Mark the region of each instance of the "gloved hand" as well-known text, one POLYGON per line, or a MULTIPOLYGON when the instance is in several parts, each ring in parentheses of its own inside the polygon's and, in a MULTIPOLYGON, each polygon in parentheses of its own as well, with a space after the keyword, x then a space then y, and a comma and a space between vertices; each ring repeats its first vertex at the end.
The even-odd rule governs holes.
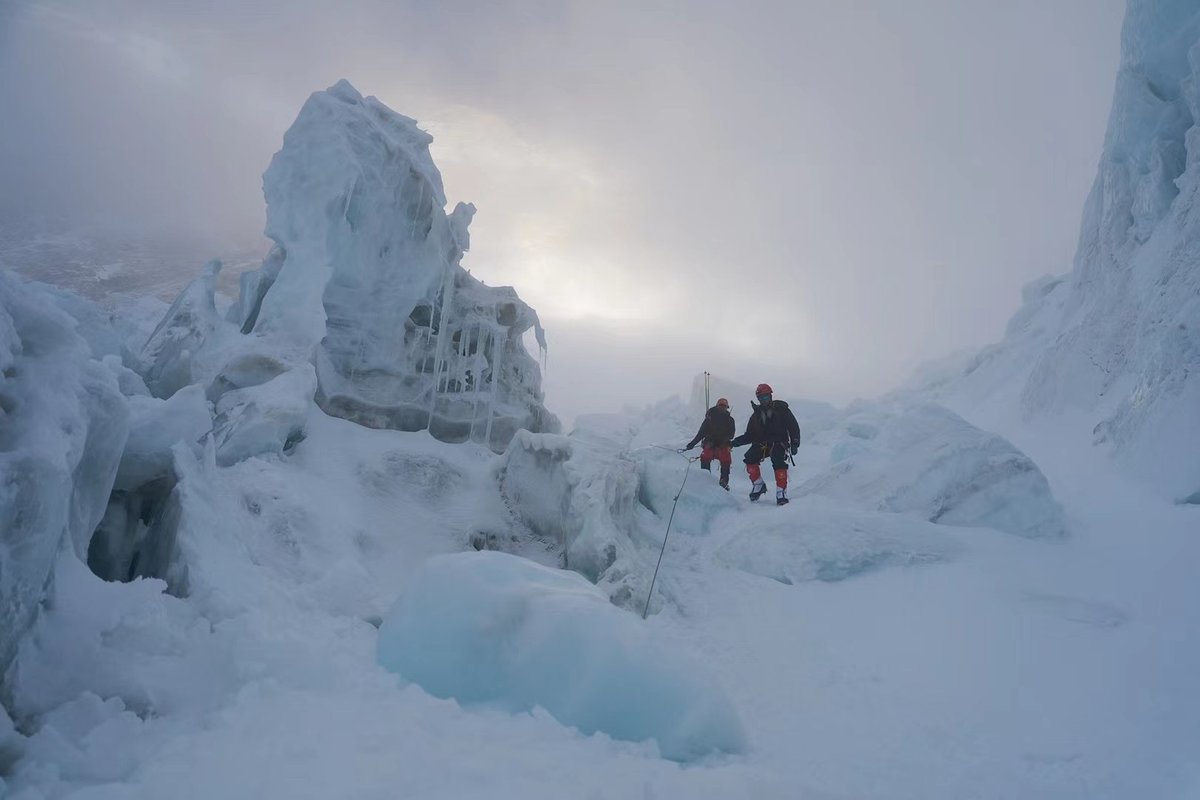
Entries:
POLYGON ((799 443, 794 441, 791 445, 790 450, 791 455, 794 456, 797 454, 799 447, 799 443))
POLYGON ((682 452, 686 452, 691 450, 695 448, 695 443, 693 443, 688 445, 682 449, 682 452))

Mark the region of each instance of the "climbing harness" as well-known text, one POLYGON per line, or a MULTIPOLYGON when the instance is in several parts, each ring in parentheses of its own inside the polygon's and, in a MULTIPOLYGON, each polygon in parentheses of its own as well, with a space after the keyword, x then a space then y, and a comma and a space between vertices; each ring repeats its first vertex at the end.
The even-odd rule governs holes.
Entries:
MULTIPOLYGON (((650 600, 665 550, 671 526, 677 505, 690 473, 690 465, 699 458, 685 456, 683 449, 677 449, 673 451, 687 459, 688 464, 680 488, 675 497, 664 536, 663 542, 644 606, 642 618, 646 619, 650 600)), ((650 445, 660 449, 671 450, 671 448, 664 447, 657 445, 650 445)))

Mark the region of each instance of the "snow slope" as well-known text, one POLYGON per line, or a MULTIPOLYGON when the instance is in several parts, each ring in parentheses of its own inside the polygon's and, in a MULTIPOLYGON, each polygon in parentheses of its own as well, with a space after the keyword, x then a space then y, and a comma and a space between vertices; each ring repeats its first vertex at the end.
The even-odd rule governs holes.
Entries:
POLYGON ((1200 490, 1200 269, 1200 39, 1200 10, 1192 0, 1130 0, 1122 37, 1122 56, 1104 148, 1096 179, 1085 205, 1077 253, 1070 275, 1037 281, 1026 288, 1023 307, 1011 320, 1006 338, 999 344, 925 374, 916 384, 970 419, 1004 427, 1018 406, 1025 420, 1060 418, 1091 433, 1095 444, 1171 499, 1183 500, 1200 490))

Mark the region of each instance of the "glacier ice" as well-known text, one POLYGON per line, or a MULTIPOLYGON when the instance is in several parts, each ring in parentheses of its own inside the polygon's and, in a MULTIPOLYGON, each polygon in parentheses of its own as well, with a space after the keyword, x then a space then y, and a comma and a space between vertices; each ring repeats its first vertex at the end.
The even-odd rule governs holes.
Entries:
POLYGON ((640 445, 665 433, 669 441, 678 441, 688 419, 682 403, 675 399, 637 414, 596 414, 580 416, 570 436, 519 433, 503 455, 496 470, 502 497, 519 520, 532 532, 557 547, 562 554, 562 565, 581 574, 604 590, 617 606, 642 609, 666 521, 673 511, 675 531, 702 536, 716 513, 734 508, 731 496, 705 485, 704 478, 684 475, 699 470, 668 447, 640 445))
POLYGON ((0 608, 0 669, 13 658, 18 638, 30 625, 52 579, 54 562, 62 547, 84 560, 92 532, 103 515, 128 432, 128 407, 111 370, 92 358, 89 345, 76 331, 77 322, 57 306, 56 294, 0 271, 0 533, 0 608))
POLYGON ((953 525, 990 527, 1027 537, 1058 537, 1066 531, 1063 515, 1046 479, 1035 463, 1002 437, 976 428, 944 407, 931 404, 889 406, 862 404, 832 430, 831 463, 827 469, 794 487, 793 497, 817 494, 884 511, 915 513, 930 521, 953 525))
POLYGON ((628 437, 632 434, 625 419, 616 414, 610 419, 599 414, 570 436, 518 433, 506 451, 497 470, 501 494, 514 513, 532 531, 557 546, 563 554, 563 565, 605 588, 616 603, 631 606, 646 577, 641 574, 631 543, 635 535, 639 480, 637 463, 628 457, 628 437))
POLYGON ((1030 284, 1003 340, 973 356, 924 374, 915 383, 930 396, 979 421, 1001 420, 1018 407, 1026 421, 1084 417, 1096 445, 1112 450, 1118 461, 1174 499, 1181 499, 1200 489, 1200 265, 1200 10, 1192 0, 1130 0, 1122 33, 1122 52, 1104 146, 1095 180, 1085 203, 1078 245, 1071 273, 1030 284))
POLYGON ((574 454, 569 437, 555 434, 537 434, 521 431, 514 438, 505 452, 497 469, 499 489, 507 505, 516 511, 534 533, 561 546, 566 546, 573 489, 563 466, 574 454))
POLYGON ((218 314, 215 303, 216 280, 222 264, 218 261, 211 261, 204 267, 202 275, 188 285, 170 307, 143 347, 141 357, 144 362, 143 375, 150 390, 157 397, 167 398, 181 388, 201 379, 203 372, 192 362, 205 350, 210 352, 216 349, 209 340, 220 328, 221 319, 218 314))
MULTIPOLYGON (((524 334, 531 330, 544 352, 546 338, 536 313, 509 287, 488 287, 461 266, 474 206, 460 203, 448 214, 440 175, 429 154, 430 136, 406 118, 343 82, 309 97, 264 176, 268 237, 275 243, 259 268, 240 275, 240 295, 223 316, 217 312, 214 294, 220 263, 215 261, 180 294, 142 349, 142 372, 153 395, 164 398, 191 382, 206 384, 208 399, 219 404, 222 393, 257 386, 310 364, 315 371, 314 398, 323 411, 369 427, 427 431, 446 442, 477 441, 501 452, 517 431, 558 432, 559 420, 544 407, 539 364, 525 349, 524 334)), ((247 455, 228 445, 218 452, 222 463, 247 455)))
POLYGON ((263 178, 268 214, 266 232, 275 245, 259 270, 242 276, 241 296, 229 312, 227 321, 240 331, 270 343, 258 348, 292 365, 310 360, 316 368, 318 404, 328 413, 371 427, 412 431, 427 429, 442 441, 481 441, 501 451, 518 429, 557 432, 558 420, 544 408, 539 365, 524 348, 523 334, 531 328, 544 349, 545 337, 536 313, 509 287, 487 287, 459 265, 469 245, 468 226, 475 207, 460 203, 447 215, 441 177, 429 154, 430 136, 374 98, 363 98, 347 81, 309 97, 263 178))
POLYGON ((250 351, 243 353, 235 353, 212 379, 205 392, 207 399, 216 403, 227 391, 249 388, 263 384, 288 371, 288 365, 279 359, 267 353, 250 351))
POLYGON ((212 417, 202 387, 194 384, 181 389, 165 400, 144 396, 135 396, 128 399, 130 410, 130 433, 122 454, 113 489, 118 490, 129 490, 167 475, 170 471, 173 458, 172 449, 179 441, 196 445, 212 428, 212 417))
POLYGON ((279 454, 302 437, 305 422, 316 387, 316 377, 311 365, 303 364, 260 384, 231 390, 221 395, 216 404, 216 416, 213 427, 217 463, 225 466, 253 456, 271 453, 279 454))
POLYGON ((1122 35, 1122 58, 1099 172, 1087 201, 1061 329, 1034 365, 1022 399, 1029 413, 1075 405, 1095 409, 1101 417, 1095 429, 1098 443, 1113 445, 1117 453, 1178 497, 1200 486, 1200 337, 1200 113, 1200 12, 1193 3, 1133 0, 1122 35))
POLYGON ((177 391, 166 400, 140 395, 128 398, 130 410, 130 433, 123 452, 104 515, 92 535, 88 548, 87 563, 96 575, 107 580, 127 581, 137 576, 161 576, 167 566, 148 557, 162 538, 170 538, 170 518, 163 513, 176 481, 174 466, 175 448, 181 446, 199 454, 202 442, 213 428, 212 415, 202 387, 194 383, 177 391))
POLYGON ((557 570, 506 554, 485 552, 439 556, 428 561, 385 618, 379 633, 379 663, 436 696, 455 699, 464 704, 490 704, 516 713, 542 707, 558 720, 588 735, 599 732, 628 741, 656 740, 664 757, 687 762, 715 752, 740 753, 746 746, 741 724, 731 701, 700 665, 662 647, 636 618, 613 607, 605 595, 575 573, 557 570))

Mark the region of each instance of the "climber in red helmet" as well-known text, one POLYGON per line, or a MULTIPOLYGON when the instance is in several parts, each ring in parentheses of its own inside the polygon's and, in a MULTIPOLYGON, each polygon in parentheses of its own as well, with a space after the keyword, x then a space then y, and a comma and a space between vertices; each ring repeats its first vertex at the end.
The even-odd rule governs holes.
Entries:
POLYGON ((778 505, 787 504, 787 478, 788 454, 795 455, 801 442, 798 422, 785 401, 773 399, 773 390, 767 383, 758 384, 755 393, 759 404, 751 403, 752 414, 747 424, 746 431, 731 442, 734 447, 751 444, 743 459, 752 483, 752 488, 749 496, 752 501, 758 500, 767 490, 761 475, 760 463, 769 456, 773 467, 777 487, 776 496, 778 505))
POLYGON ((715 406, 707 411, 705 418, 695 436, 683 450, 691 450, 697 442, 703 442, 700 458, 701 469, 711 471, 711 463, 714 458, 720 463, 720 472, 719 485, 728 491, 731 462, 731 450, 730 443, 736 433, 735 424, 729 410, 729 400, 720 397, 715 406))

